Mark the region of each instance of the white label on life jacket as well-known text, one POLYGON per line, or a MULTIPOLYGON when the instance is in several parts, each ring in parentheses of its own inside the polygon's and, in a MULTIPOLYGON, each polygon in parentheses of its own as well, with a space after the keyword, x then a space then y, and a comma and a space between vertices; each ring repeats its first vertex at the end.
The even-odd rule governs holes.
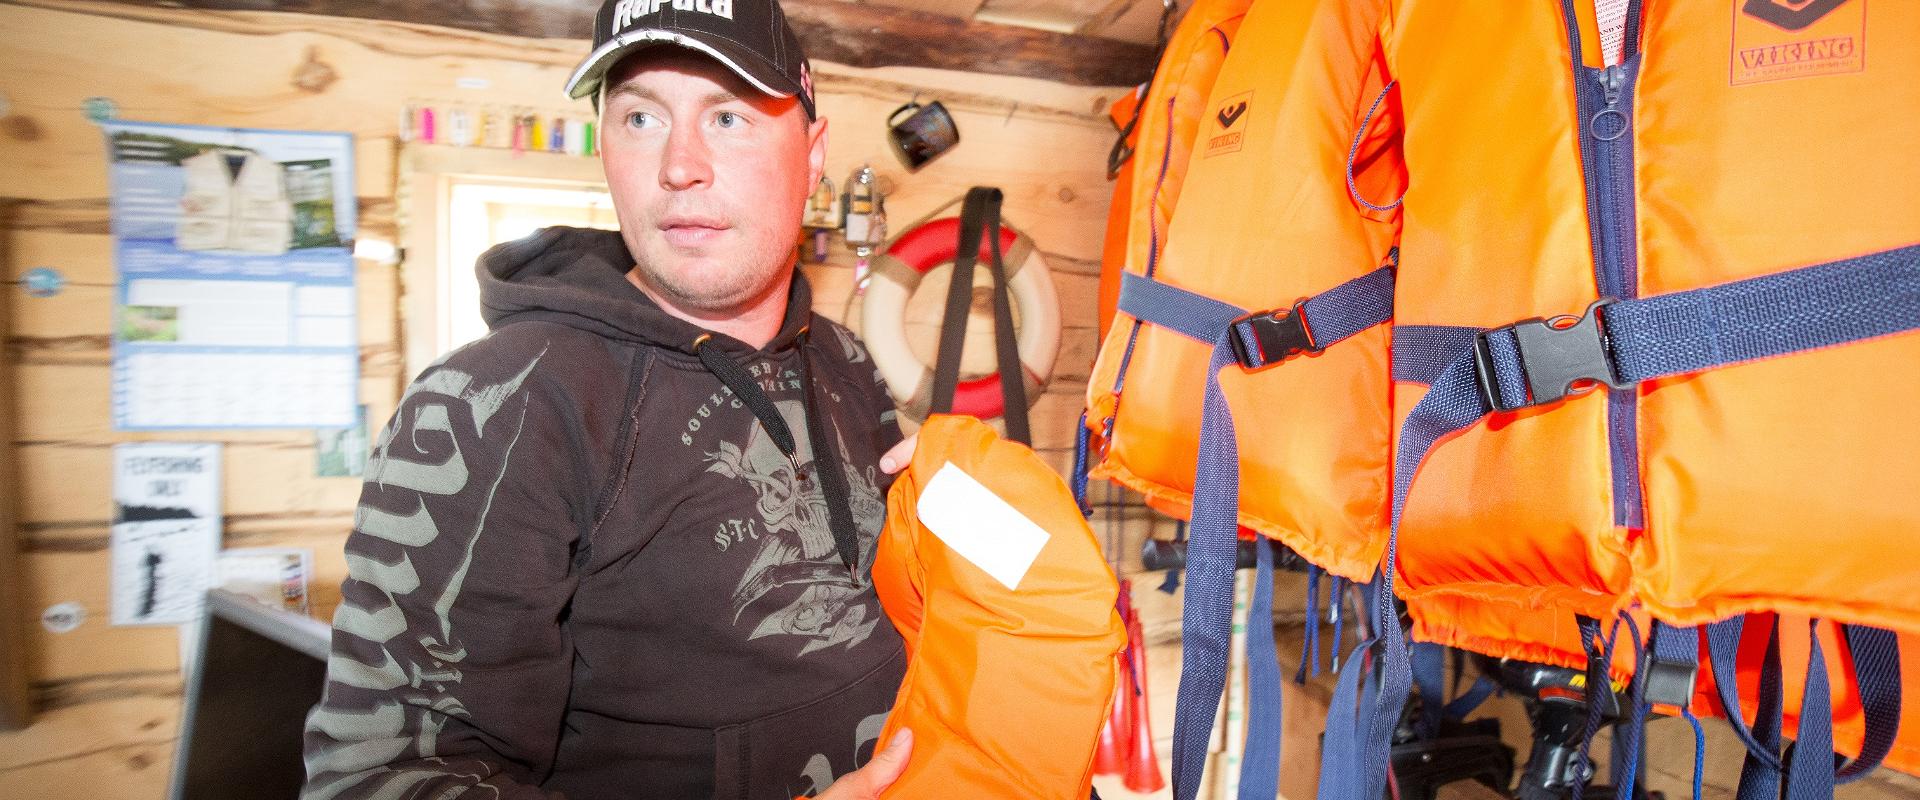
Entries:
POLYGON ((1595 10, 1603 61, 1603 66, 1614 66, 1623 60, 1629 0, 1594 0, 1595 10))
POLYGON ((943 465, 926 485, 917 504, 917 514, 921 523, 947 546, 1014 591, 1050 537, 1049 533, 958 466, 950 462, 943 465))

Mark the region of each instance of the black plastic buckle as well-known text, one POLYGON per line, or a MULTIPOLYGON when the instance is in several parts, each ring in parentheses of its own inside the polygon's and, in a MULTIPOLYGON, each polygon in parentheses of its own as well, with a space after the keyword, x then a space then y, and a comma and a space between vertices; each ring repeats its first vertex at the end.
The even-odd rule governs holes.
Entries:
POLYGON ((1600 321, 1600 310, 1616 301, 1611 298, 1603 298, 1590 305, 1580 317, 1532 318, 1480 333, 1475 340, 1474 353, 1478 383, 1483 400, 1497 413, 1556 402, 1574 393, 1573 385, 1584 382, 1604 384, 1612 388, 1627 388, 1631 385, 1617 376, 1600 321), (1488 335, 1510 329, 1515 335, 1527 384, 1527 401, 1517 405, 1503 404, 1488 335))
POLYGON ((1649 650, 1636 678, 1645 682, 1645 697, 1648 703, 1686 708, 1694 694, 1698 670, 1697 663, 1662 660, 1649 650))
POLYGON ((1237 360, 1244 369, 1252 370, 1276 364, 1299 355, 1319 353, 1322 348, 1316 345, 1304 314, 1304 305, 1307 300, 1302 299, 1289 308, 1253 313, 1235 320, 1229 326, 1228 339, 1237 360), (1251 348, 1241 330, 1243 326, 1252 338, 1251 348))

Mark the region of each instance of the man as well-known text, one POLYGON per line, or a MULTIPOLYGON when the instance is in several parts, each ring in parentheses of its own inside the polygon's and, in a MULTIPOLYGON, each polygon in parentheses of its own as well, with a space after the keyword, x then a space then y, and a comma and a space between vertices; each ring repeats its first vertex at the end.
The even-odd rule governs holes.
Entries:
MULTIPOLYGON (((811 314, 809 288, 793 267, 804 203, 824 168, 827 122, 816 117, 807 63, 775 0, 608 0, 596 20, 595 49, 569 81, 573 97, 595 96, 601 115, 602 157, 621 232, 550 229, 488 251, 480 264, 482 306, 493 333, 432 365, 409 388, 377 445, 351 538, 325 696, 307 723, 308 798, 789 798, 803 793, 836 800, 877 796, 904 768, 911 735, 903 734, 875 757, 876 738, 905 668, 901 638, 882 615, 867 577, 885 506, 880 454, 901 440, 891 403, 865 350, 845 328, 811 314)), ((906 462, 906 443, 888 455, 890 473, 906 462)))

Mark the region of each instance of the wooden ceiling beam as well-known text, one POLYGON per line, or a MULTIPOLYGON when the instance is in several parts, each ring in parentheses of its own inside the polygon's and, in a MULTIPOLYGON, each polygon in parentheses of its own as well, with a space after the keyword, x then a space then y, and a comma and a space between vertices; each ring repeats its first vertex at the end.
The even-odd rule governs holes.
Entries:
MULTIPOLYGON (((1154 68, 1152 47, 1128 42, 974 21, 890 6, 827 0, 784 0, 783 7, 810 58, 858 67, 909 66, 1045 79, 1083 86, 1127 86, 1146 80, 1154 68)), ((596 5, 592 0, 106 0, 127 5, 229 11, 279 11, 441 26, 494 34, 540 38, 589 39, 596 5)))

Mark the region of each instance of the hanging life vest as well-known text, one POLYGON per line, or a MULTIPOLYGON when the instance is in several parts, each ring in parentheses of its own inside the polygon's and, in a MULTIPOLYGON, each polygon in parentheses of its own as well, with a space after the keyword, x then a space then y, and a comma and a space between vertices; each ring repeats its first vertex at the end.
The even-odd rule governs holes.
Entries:
POLYGON ((1143 94, 1133 92, 1115 101, 1111 113, 1121 137, 1109 159, 1109 177, 1116 181, 1109 212, 1108 235, 1103 253, 1100 292, 1100 325, 1103 336, 1118 304, 1121 271, 1140 272, 1165 242, 1166 230, 1180 197, 1190 149, 1209 112, 1205 101, 1252 0, 1196 0, 1164 43, 1156 69, 1143 94))
POLYGON ((1044 800, 1082 800, 1089 796, 1095 746, 1116 682, 1116 662, 1127 636, 1115 607, 1118 585, 1064 481, 1027 447, 1000 439, 990 427, 973 418, 935 415, 921 428, 913 459, 889 492, 887 521, 876 550, 872 579, 883 608, 905 640, 910 665, 879 741, 888 742, 902 726, 916 732, 909 764, 885 797, 1017 797, 1044 800))
MULTIPOLYGON (((1181 682, 1173 746, 1174 798, 1197 795, 1226 672, 1236 527, 1271 536, 1339 577, 1363 581, 1375 570, 1385 538, 1391 415, 1387 405, 1387 322, 1392 309, 1392 241, 1399 223, 1392 207, 1368 207, 1351 200, 1344 175, 1356 148, 1356 181, 1377 197, 1393 197, 1401 186, 1392 109, 1367 105, 1384 81, 1371 55, 1374 35, 1353 20, 1379 19, 1384 3, 1257 3, 1247 13, 1212 87, 1185 171, 1185 184, 1163 247, 1123 274, 1119 316, 1106 335, 1089 387, 1087 428, 1105 442, 1091 473, 1139 491, 1156 507, 1193 520, 1187 563, 1181 682), (1277 113, 1308 97, 1326 112, 1310 120, 1277 113), (1301 245, 1318 237, 1337 241, 1335 248, 1310 249, 1301 245)), ((1244 794, 1265 796, 1277 782, 1279 675, 1271 671, 1248 675, 1249 732, 1238 785, 1244 794)), ((1252 641, 1271 622, 1261 613, 1248 622, 1249 650, 1271 652, 1271 641, 1252 641)), ((1256 595, 1268 591, 1270 566, 1258 571, 1256 595)))
MULTIPOLYGON (((1920 586, 1900 557, 1920 519, 1905 490, 1920 483, 1910 455, 1920 448, 1919 374, 1887 369, 1920 356, 1920 162, 1884 158, 1920 136, 1920 42, 1871 37, 1867 31, 1920 28, 1920 6, 1831 2, 1794 11, 1771 2, 1634 4, 1622 63, 1602 68, 1592 25, 1573 4, 1415 2, 1396 3, 1378 55, 1397 82, 1411 175, 1403 209, 1394 327, 1395 500, 1384 598, 1395 578, 1410 606, 1451 595, 1567 609, 1604 619, 1638 606, 1669 627, 1716 623, 1748 612, 1781 611, 1910 633, 1920 629, 1920 586)), ((1377 706, 1365 718, 1356 798, 1381 786, 1370 756, 1383 750, 1408 678, 1396 626, 1387 625, 1377 706)), ((1823 733, 1803 741, 1796 791, 1817 795, 1836 778, 1823 733)))
MULTIPOLYGON (((1664 102, 1635 104, 1637 53, 1617 70, 1576 69, 1562 46, 1581 25, 1544 5, 1510 16, 1506 4, 1471 10, 1464 40, 1450 4, 1401 3, 1383 29, 1391 34, 1376 56, 1389 74, 1421 86, 1422 100, 1388 99, 1407 119, 1407 151, 1424 153, 1406 204, 1394 360, 1398 456, 1392 463, 1401 500, 1421 473, 1394 564, 1417 620, 1432 629, 1470 628, 1490 610, 1483 602, 1606 618, 1635 603, 1672 623, 1697 624, 1760 609, 1794 609, 1910 630, 1916 587, 1887 550, 1914 521, 1893 486, 1916 483, 1897 456, 1914 448, 1912 424, 1884 438, 1859 421, 1911 417, 1905 389, 1874 380, 1872 364, 1911 361, 1915 313, 1909 245, 1918 239, 1912 169, 1858 160, 1844 176, 1822 175, 1830 160, 1799 159, 1787 179, 1750 165, 1730 173, 1720 151, 1772 153, 1774 166, 1822 137, 1802 121, 1771 127, 1760 119, 1784 106, 1838 111, 1854 144, 1834 152, 1882 152, 1913 132, 1912 113, 1889 125, 1877 120, 1880 107, 1914 108, 1912 45, 1901 43, 1888 71, 1833 98, 1793 87, 1790 69, 1736 103, 1726 96, 1744 86, 1712 83, 1698 48, 1661 63, 1664 102), (1865 519, 1865 531, 1842 524, 1850 549, 1837 564, 1821 563, 1811 587, 1801 581, 1812 508, 1837 520, 1865 519), (1570 326, 1525 321, 1528 307, 1565 293, 1592 302, 1596 288, 1621 300, 1570 326), (1824 185, 1820 215, 1834 220, 1811 237, 1804 215, 1754 199, 1801 180, 1824 185), (1846 415, 1821 415, 1814 431, 1780 431, 1782 408, 1811 407, 1833 387, 1818 374, 1841 368, 1846 415), (1859 481, 1829 496, 1803 497, 1805 474, 1794 467, 1810 451, 1859 481), (1621 204, 1589 203, 1585 188, 1636 175, 1648 180, 1621 204), (1576 379, 1641 386, 1556 404, 1576 379), (1606 262, 1625 253, 1641 262, 1624 290, 1606 262), (1557 343, 1573 343, 1574 373, 1555 374, 1557 343), (1825 266, 1772 281, 1730 283, 1806 264, 1825 266), (1516 75, 1520 91, 1487 91, 1487 74, 1516 75), (1877 314, 1848 313, 1863 291, 1883 299, 1877 314), (1664 141, 1637 130, 1648 120, 1670 121, 1664 141), (1410 275, 1430 302, 1417 305, 1405 294, 1410 275), (1662 352, 1655 341, 1673 333, 1694 335, 1662 352), (1782 381, 1725 377, 1775 369, 1782 381), (1627 460, 1630 480, 1614 486, 1608 474, 1627 460), (1701 218, 1729 221, 1724 231, 1699 229, 1701 218), (1614 415, 1623 392, 1638 413, 1614 415), (1755 529, 1771 554, 1753 559, 1755 529), (1807 355, 1803 349, 1879 339, 1807 355), (1869 577, 1858 586, 1839 586, 1860 569, 1869 577), (1791 356, 1722 370, 1727 362, 1791 356), (1827 236, 1840 219, 1857 225, 1827 236), (1485 429, 1472 425, 1499 408, 1485 429)), ((1722 10, 1659 8, 1669 40, 1738 42, 1722 10)), ((1383 618, 1386 685, 1375 690, 1390 700, 1408 681, 1399 627, 1383 618)), ((1366 402, 1369 385, 1328 382, 1321 402, 1366 402)), ((1380 784, 1382 758, 1370 758, 1362 779, 1343 776, 1362 796, 1380 784)), ((1299 424, 1317 405, 1271 402, 1272 415, 1299 424)), ((1346 726, 1364 725, 1377 735, 1396 706, 1346 726)), ((1355 242, 1308 238, 1307 253, 1355 242)), ((1913 27, 1904 8, 1876 25, 1913 27)), ((1329 107, 1309 107, 1300 116, 1324 118, 1329 107)), ((1171 266, 1183 242, 1176 219, 1171 266)), ((1276 485, 1247 477, 1265 495, 1276 485)), ((1221 382, 1232 398, 1232 371, 1221 382)))
MULTIPOLYGON (((1382 55, 1399 81, 1407 150, 1425 153, 1405 202, 1395 333, 1396 484, 1406 497, 1398 547, 1405 595, 1502 595, 1603 616, 1634 602, 1669 624, 1699 625, 1752 611, 1785 611, 1920 632, 1920 584, 1900 562, 1920 514, 1902 495, 1920 482, 1911 454, 1920 449, 1920 374, 1886 369, 1920 356, 1920 162, 1872 158, 1920 135, 1920 111, 1920 42, 1876 40, 1872 63, 1822 77, 1794 70, 1753 73, 1744 56, 1699 45, 1779 33, 1767 20, 1707 4, 1653 3, 1629 27, 1625 63, 1601 69, 1575 18, 1551 4, 1401 3, 1382 55), (1485 75, 1498 73, 1503 91, 1485 92, 1485 75)), ((1916 29, 1920 7, 1842 5, 1809 30, 1916 29)))
MULTIPOLYGON (((1318 2, 1255 5, 1244 17, 1234 49, 1217 76, 1185 175, 1180 210, 1166 232, 1165 251, 1129 265, 1123 276, 1120 315, 1105 337, 1089 383, 1087 428, 1103 441, 1090 474, 1130 487, 1176 517, 1190 517, 1205 387, 1217 372, 1226 402, 1234 408, 1286 408, 1287 414, 1246 414, 1233 420, 1240 440, 1259 444, 1242 450, 1238 465, 1243 482, 1263 489, 1240 504, 1237 523, 1281 540, 1305 558, 1345 577, 1364 580, 1376 566, 1384 529, 1388 410, 1384 390, 1354 402, 1319 402, 1330 386, 1385 385, 1387 330, 1381 326, 1391 311, 1390 245, 1397 226, 1393 213, 1355 207, 1342 180, 1353 135, 1369 111, 1364 107, 1314 120, 1282 120, 1275 114, 1290 91, 1361 96, 1378 77, 1357 46, 1352 58, 1321 57, 1318 2), (1307 299, 1342 287, 1361 307, 1346 320, 1318 314, 1323 304, 1307 299), (1223 333, 1235 319, 1257 346, 1234 350, 1223 333), (1337 240, 1339 250, 1308 251, 1294 242, 1311 236, 1337 240), (1243 369, 1208 363, 1214 350, 1243 369), (1302 338, 1318 316, 1319 339, 1302 338), (1271 353, 1258 345, 1279 342, 1271 353)), ((1393 191, 1398 164, 1384 140, 1363 142, 1361 147, 1383 154, 1363 177, 1384 193, 1393 191)), ((1145 113, 1168 115, 1149 103, 1145 113)))

